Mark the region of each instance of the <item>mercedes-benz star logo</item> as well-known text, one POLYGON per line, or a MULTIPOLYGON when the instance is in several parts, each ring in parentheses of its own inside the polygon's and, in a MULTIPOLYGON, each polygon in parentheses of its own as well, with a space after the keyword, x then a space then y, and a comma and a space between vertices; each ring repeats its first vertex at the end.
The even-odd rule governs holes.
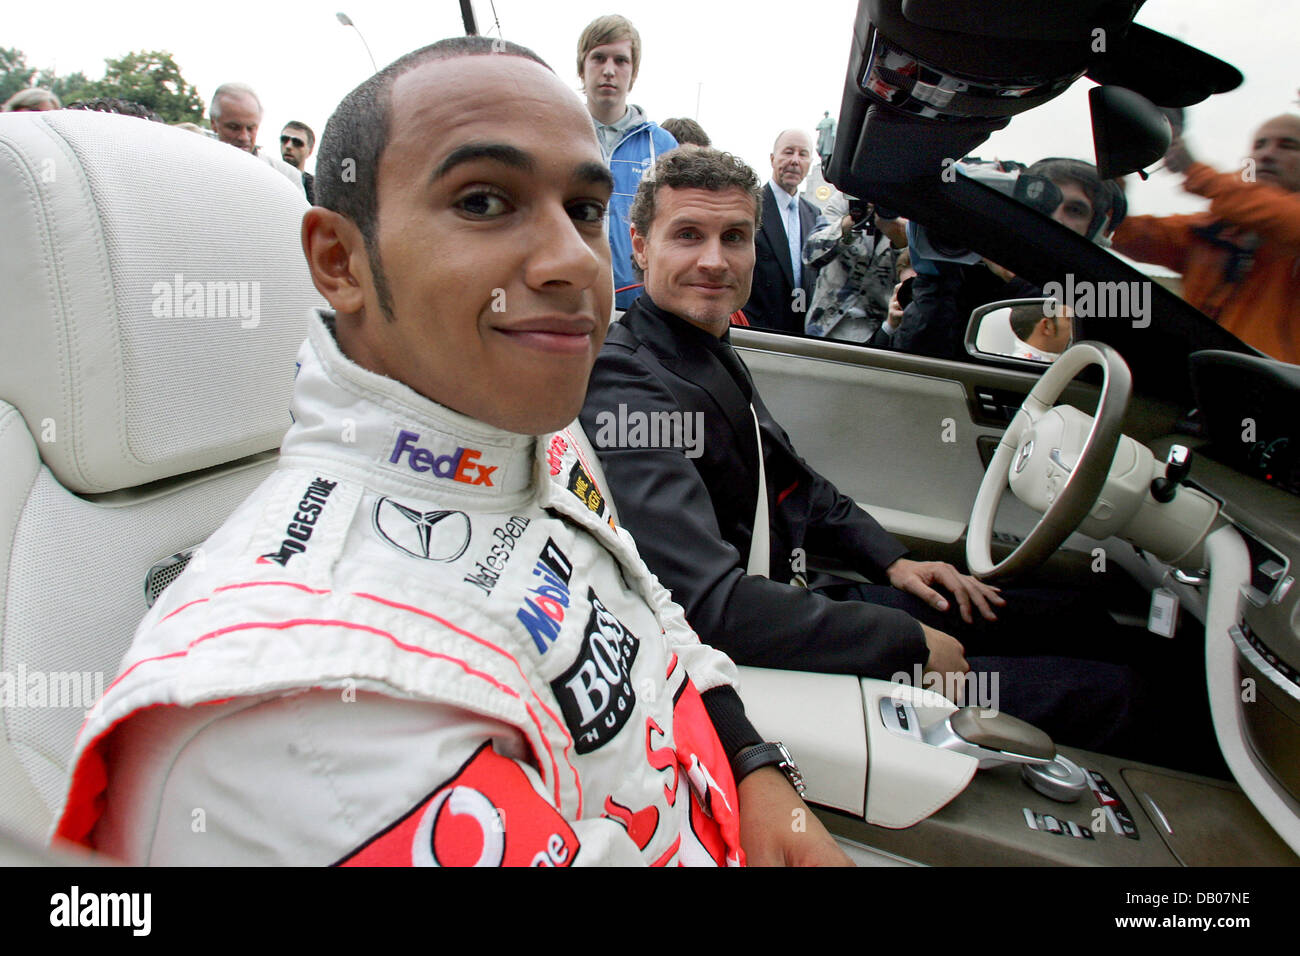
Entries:
POLYGON ((1014 466, 1014 473, 1019 474, 1024 468, 1032 454, 1034 445, 1033 439, 1029 439, 1019 450, 1014 466))
POLYGON ((376 503, 373 515, 373 524, 378 534, 385 540, 402 551, 415 557, 442 562, 454 561, 464 553, 470 541, 471 534, 468 516, 461 511, 441 510, 424 512, 401 504, 384 496, 376 503))

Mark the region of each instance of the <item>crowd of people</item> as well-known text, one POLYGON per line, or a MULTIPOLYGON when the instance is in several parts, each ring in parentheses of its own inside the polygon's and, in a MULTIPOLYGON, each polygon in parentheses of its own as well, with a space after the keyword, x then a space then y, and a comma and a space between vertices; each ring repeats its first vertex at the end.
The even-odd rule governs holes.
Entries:
MULTIPOLYGON (((780 131, 774 142, 751 297, 734 318, 742 325, 948 358, 964 358, 962 340, 972 305, 1042 293, 988 261, 973 269, 910 254, 918 288, 900 288, 899 254, 907 248, 906 222, 833 189, 828 199, 814 202, 798 192, 818 156, 827 165, 835 138, 835 121, 827 110, 816 125, 817 140, 797 128, 780 131)), ((1139 261, 1168 267, 1182 276, 1182 293, 1190 303, 1264 354, 1296 364, 1300 356, 1300 121, 1300 117, 1284 115, 1266 121, 1251 141, 1247 173, 1220 173, 1192 158, 1178 125, 1164 167, 1185 176, 1184 190, 1211 200, 1211 209, 1196 215, 1126 218, 1123 181, 1103 182, 1092 164, 1077 160, 1042 161, 1026 171, 1048 177, 1063 193, 1054 219, 1139 261)), ((642 62, 639 33, 624 17, 602 17, 590 24, 579 39, 578 73, 604 155, 618 185, 609 220, 619 311, 634 302, 641 284, 631 257, 626 216, 639 180, 662 153, 679 145, 710 147, 710 137, 695 119, 673 118, 657 124, 628 99, 642 62)), ((227 83, 216 89, 209 108, 210 132, 192 123, 176 124, 251 152, 300 185, 309 202, 314 201, 313 177, 304 167, 316 144, 312 129, 293 120, 280 133, 280 156, 261 150, 256 141, 263 110, 256 93, 245 84, 227 83)), ((63 108, 55 93, 31 87, 13 94, 0 111, 40 111, 63 108)), ((144 107, 121 100, 99 100, 68 105, 162 120, 144 107)), ((1024 348, 1020 352, 1049 362, 1056 353, 1024 348)))
MULTIPOLYGON (((1166 266, 1179 274, 1184 298, 1238 337, 1271 357, 1300 365, 1300 132, 1300 116, 1281 115, 1264 122, 1251 141, 1247 162, 1239 172, 1221 173, 1193 159, 1182 136, 1175 136, 1163 166, 1184 176, 1184 190, 1212 201, 1204 213, 1169 216, 1128 216, 1124 183, 1102 179, 1091 162, 1051 157, 1030 165, 1000 164, 999 168, 1049 180, 1060 194, 1050 217, 1073 231, 1143 262, 1166 266)), ((1043 296, 1043 290, 989 261, 967 262, 930 258, 910 244, 906 222, 835 191, 818 213, 794 192, 806 170, 810 138, 798 131, 784 131, 774 147, 754 294, 744 309, 748 325, 952 359, 965 358, 964 337, 971 311, 988 302, 1043 296), (901 273, 900 253, 907 250, 914 279, 901 273), (798 155, 791 155, 789 139, 799 140, 798 155)), ((1059 315, 1050 336, 1051 349, 1032 347, 1017 333, 1015 356, 1050 363, 1069 344, 1069 315, 1059 315)))
MULTIPOLYGON (((314 182, 301 168, 317 142, 304 123, 285 125, 279 158, 257 150, 262 104, 247 85, 223 84, 210 104, 212 132, 223 142, 258 156, 314 198, 301 234, 314 285, 331 307, 312 315, 280 468, 205 546, 206 561, 177 578, 142 622, 117 679, 86 721, 58 834, 136 863, 779 863, 846 864, 847 859, 803 803, 792 755, 751 726, 737 692, 734 662, 870 676, 1000 674, 1002 709, 1038 723, 1066 744, 1139 752, 1168 707, 1132 640, 1085 594, 1001 591, 942 561, 915 555, 805 461, 769 412, 728 336, 735 323, 946 355, 972 303, 1035 291, 992 263, 947 263, 922 255, 907 222, 842 195, 817 208, 798 192, 834 129, 779 131, 767 182, 688 120, 653 121, 628 100, 642 63, 641 39, 627 18, 606 15, 585 27, 576 47, 586 111, 544 62, 522 46, 474 37, 443 41, 402 57, 347 95, 323 132, 314 182), (385 502, 413 520, 463 514, 469 540, 499 541, 489 553, 422 558, 381 533, 385 502), (602 423, 632 416, 704 424, 701 448, 618 440, 602 423), (833 557, 874 584, 814 578, 791 557, 809 553, 833 557), (203 837, 190 831, 191 807, 220 799, 203 837), (313 547, 261 552, 305 525, 313 547), (1042 657, 1036 638, 1050 625, 1056 657, 1042 657), (340 682, 361 678, 363 693, 339 697, 340 682), (327 174, 354 158, 356 179, 327 174), (197 635, 222 635, 217 658, 197 635), (312 640, 281 639, 293 627, 312 630, 312 640), (484 828, 467 840, 465 816, 484 828)), ((1261 181, 1243 191, 1187 158, 1188 185, 1211 197, 1220 227, 1123 220, 1122 192, 1082 161, 1046 159, 1023 171, 1054 185, 1053 219, 1093 240, 1207 247, 1185 263, 1190 275, 1252 229, 1254 268, 1272 268, 1268 211, 1300 187, 1297 130, 1273 120, 1255 142, 1261 181)), ((1027 349, 1051 357, 1069 341, 1068 315, 1016 327, 1027 349)), ((1231 293, 1208 281, 1226 320, 1235 315, 1231 293)))
MULTIPOLYGON (((209 108, 209 130, 190 121, 173 124, 194 133, 208 136, 257 156, 300 188, 309 202, 314 202, 313 175, 305 171, 305 164, 315 148, 315 133, 304 123, 295 120, 285 124, 280 136, 280 156, 265 151, 256 143, 264 108, 255 91, 245 83, 221 84, 214 93, 209 108)), ((0 108, 0 112, 41 112, 60 109, 85 110, 138 117, 156 122, 166 122, 156 112, 136 102, 115 97, 101 97, 73 102, 65 107, 54 92, 36 87, 22 90, 11 96, 0 108)))

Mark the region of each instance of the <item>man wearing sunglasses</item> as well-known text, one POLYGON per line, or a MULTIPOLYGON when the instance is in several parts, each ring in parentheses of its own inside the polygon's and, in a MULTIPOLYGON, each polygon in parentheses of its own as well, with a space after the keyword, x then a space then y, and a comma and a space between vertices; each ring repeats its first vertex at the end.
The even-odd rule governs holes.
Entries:
POLYGON ((314 151, 315 139, 314 133, 306 124, 296 121, 291 121, 284 126, 280 138, 281 157, 284 161, 300 171, 305 193, 309 202, 314 203, 314 176, 306 171, 305 164, 314 151))

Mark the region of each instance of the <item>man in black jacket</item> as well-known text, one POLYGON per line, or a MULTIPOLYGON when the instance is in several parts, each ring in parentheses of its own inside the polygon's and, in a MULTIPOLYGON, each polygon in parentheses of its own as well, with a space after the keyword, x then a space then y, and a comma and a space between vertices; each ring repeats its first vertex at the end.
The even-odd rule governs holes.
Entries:
POLYGON ((1000 707, 1080 746, 1102 747, 1129 718, 1132 676, 1125 666, 1020 655, 1031 646, 1005 626, 988 626, 1005 604, 998 591, 944 563, 910 560, 903 545, 799 457, 785 432, 771 417, 728 339, 728 317, 748 295, 761 209, 757 179, 741 161, 714 149, 668 153, 642 185, 631 213, 634 258, 645 275, 645 291, 619 323, 612 327, 592 375, 581 423, 598 450, 621 521, 633 534, 643 557, 682 606, 702 639, 726 651, 738 663, 889 678, 902 674, 961 675, 969 669, 962 644, 946 632, 960 626, 964 637, 1017 656, 978 658, 976 669, 1000 675, 1000 707), (791 557, 803 553, 833 557, 881 584, 820 593, 798 585, 791 557), (764 482, 768 547, 751 554, 758 501, 760 433, 764 482))

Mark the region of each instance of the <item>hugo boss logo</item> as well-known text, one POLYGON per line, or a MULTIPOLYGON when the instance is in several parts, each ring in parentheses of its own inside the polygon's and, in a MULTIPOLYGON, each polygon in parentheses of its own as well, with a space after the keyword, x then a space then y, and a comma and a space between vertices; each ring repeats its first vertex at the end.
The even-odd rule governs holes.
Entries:
POLYGON ((569 668, 551 683, 566 722, 575 739, 575 749, 580 754, 591 752, 609 742, 627 722, 637 701, 630 676, 639 646, 638 640, 603 604, 590 587, 588 593, 591 609, 579 653, 569 668))

